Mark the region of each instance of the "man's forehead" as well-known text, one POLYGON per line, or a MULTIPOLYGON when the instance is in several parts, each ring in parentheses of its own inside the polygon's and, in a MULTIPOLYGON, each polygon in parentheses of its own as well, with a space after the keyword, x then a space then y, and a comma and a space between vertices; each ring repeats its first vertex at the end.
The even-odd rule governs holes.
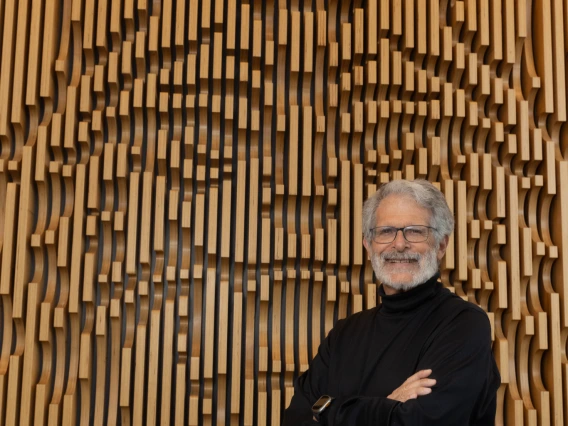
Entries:
POLYGON ((395 216, 416 215, 429 221, 432 215, 430 211, 427 207, 421 205, 410 196, 402 194, 391 194, 383 199, 378 206, 375 215, 376 220, 379 221, 381 216, 395 216))

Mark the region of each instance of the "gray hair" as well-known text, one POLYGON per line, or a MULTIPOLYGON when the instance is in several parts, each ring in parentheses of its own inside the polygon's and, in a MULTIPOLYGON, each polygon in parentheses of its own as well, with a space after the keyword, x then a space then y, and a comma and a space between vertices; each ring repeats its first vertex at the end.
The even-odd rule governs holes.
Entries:
POLYGON ((422 179, 418 179, 413 181, 403 180, 395 180, 382 185, 377 191, 364 202, 362 214, 364 237, 369 244, 372 238, 372 234, 371 230, 376 226, 377 217, 376 212, 381 202, 390 195, 401 195, 406 196, 412 199, 422 207, 431 212, 430 221, 430 225, 435 229, 434 233, 437 246, 443 238, 450 235, 453 231, 455 221, 442 192, 436 188, 433 184, 426 180, 422 179))

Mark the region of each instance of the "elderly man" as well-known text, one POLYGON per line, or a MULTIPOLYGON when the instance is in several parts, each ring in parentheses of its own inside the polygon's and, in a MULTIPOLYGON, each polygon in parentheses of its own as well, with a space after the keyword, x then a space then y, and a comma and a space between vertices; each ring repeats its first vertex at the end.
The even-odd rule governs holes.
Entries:
POLYGON ((453 231, 454 220, 442 193, 426 180, 409 181, 399 180, 384 185, 366 201, 363 210, 364 244, 377 278, 382 285, 379 290, 383 302, 376 308, 358 313, 338 322, 321 345, 308 370, 297 379, 291 403, 285 414, 284 425, 460 425, 494 425, 496 406, 496 392, 501 381, 491 350, 490 324, 483 310, 453 294, 439 282, 439 264, 445 253, 450 235, 453 231))

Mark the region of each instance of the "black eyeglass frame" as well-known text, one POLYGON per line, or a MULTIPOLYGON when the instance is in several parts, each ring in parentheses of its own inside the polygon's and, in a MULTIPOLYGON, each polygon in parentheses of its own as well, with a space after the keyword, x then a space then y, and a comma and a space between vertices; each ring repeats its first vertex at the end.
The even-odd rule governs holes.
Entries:
POLYGON ((377 244, 389 244, 396 240, 399 231, 402 231, 403 237, 407 242, 412 243, 416 243, 423 242, 427 241, 430 235, 430 229, 435 231, 438 229, 433 227, 425 225, 409 225, 404 227, 382 226, 378 226, 370 229, 372 236, 371 240, 377 244), (407 238, 405 229, 410 228, 415 228, 418 227, 426 228, 429 230, 428 234, 424 240, 416 241, 412 241, 407 238), (394 235, 393 239, 387 242, 379 242, 375 241, 374 230, 379 228, 388 228, 392 229, 396 231, 394 235))

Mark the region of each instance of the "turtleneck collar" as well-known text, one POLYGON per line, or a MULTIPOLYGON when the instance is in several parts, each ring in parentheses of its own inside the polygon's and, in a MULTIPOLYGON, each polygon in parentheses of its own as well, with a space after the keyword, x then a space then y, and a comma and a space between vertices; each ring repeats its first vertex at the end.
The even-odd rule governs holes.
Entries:
POLYGON ((380 312, 390 314, 407 312, 415 309, 431 298, 442 289, 442 285, 438 280, 440 275, 437 273, 427 281, 407 291, 387 296, 382 285, 378 290, 382 300, 382 304, 379 310, 380 312))

